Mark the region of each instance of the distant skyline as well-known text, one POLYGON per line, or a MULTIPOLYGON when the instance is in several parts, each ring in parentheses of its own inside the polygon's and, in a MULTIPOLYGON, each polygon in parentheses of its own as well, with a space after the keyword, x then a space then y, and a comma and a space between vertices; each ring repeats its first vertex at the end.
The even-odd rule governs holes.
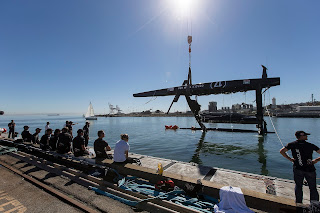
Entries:
MULTIPOLYGON (((177 0, 149 1, 145 0, 95 1, 72 0, 68 1, 28 0, 5 0, 0 2, 0 52, 1 96, 0 107, 6 114, 67 113, 84 114, 91 100, 96 114, 109 113, 108 103, 119 106, 125 113, 136 111, 155 110, 167 111, 174 96, 153 98, 134 98, 131 94, 157 89, 179 86, 187 77, 189 59, 187 37, 193 35, 191 60, 193 83, 254 78, 260 78, 262 73, 261 63, 268 67, 268 77, 281 77, 281 85, 270 89, 264 97, 266 105, 270 104, 275 96, 278 105, 311 101, 311 93, 316 100, 320 100, 319 68, 320 48, 319 8, 320 2, 316 0, 305 1, 291 0, 278 1, 274 0, 245 0, 241 1, 221 0, 177 0)), ((255 92, 221 95, 199 96, 198 100, 203 110, 207 109, 209 101, 217 101, 219 108, 237 103, 255 104, 255 92)), ((186 111, 189 107, 182 96, 170 111, 186 111)))

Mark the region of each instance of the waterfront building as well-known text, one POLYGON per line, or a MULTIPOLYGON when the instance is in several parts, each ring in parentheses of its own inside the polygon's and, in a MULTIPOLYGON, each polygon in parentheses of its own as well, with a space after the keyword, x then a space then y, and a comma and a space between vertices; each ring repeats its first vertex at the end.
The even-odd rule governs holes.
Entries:
POLYGON ((320 106, 297 106, 297 112, 311 112, 320 111, 320 106))
POLYGON ((274 96, 272 99, 272 104, 271 108, 274 109, 276 109, 276 98, 274 96))
POLYGON ((209 103, 208 108, 209 112, 216 112, 217 110, 217 102, 212 102, 214 101, 210 102, 209 103))

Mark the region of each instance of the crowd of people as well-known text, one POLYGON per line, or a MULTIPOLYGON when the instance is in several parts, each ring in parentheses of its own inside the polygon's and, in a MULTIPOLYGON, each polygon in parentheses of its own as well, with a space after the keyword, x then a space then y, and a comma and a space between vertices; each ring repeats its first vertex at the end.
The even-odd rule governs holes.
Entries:
MULTIPOLYGON (((34 134, 31 134, 27 125, 23 127, 23 131, 21 133, 22 140, 25 142, 30 142, 34 144, 39 144, 41 149, 46 150, 55 151, 60 154, 69 154, 73 153, 75 157, 84 156, 89 154, 88 147, 90 126, 90 122, 86 122, 82 129, 78 129, 75 138, 73 135, 73 125, 76 125, 71 121, 67 121, 62 129, 56 129, 53 131, 50 127, 50 122, 47 122, 45 129, 45 133, 40 139, 39 135, 42 129, 37 127, 34 134)), ((114 153, 114 157, 113 155, 106 153, 112 149, 107 142, 103 138, 105 137, 105 133, 103 130, 99 130, 97 133, 98 138, 94 141, 94 150, 96 157, 96 159, 101 161, 105 159, 114 159, 114 162, 119 164, 126 163, 131 163, 132 159, 128 157, 128 153, 130 149, 129 143, 128 142, 129 138, 128 134, 121 134, 120 139, 115 146, 114 153)), ((8 124, 9 129, 9 133, 8 137, 15 138, 15 124, 13 120, 8 124)))

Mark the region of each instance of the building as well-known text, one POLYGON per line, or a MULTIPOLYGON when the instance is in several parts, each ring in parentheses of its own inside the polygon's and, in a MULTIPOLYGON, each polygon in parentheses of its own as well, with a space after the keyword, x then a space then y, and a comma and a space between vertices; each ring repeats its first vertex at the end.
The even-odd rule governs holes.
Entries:
POLYGON ((320 111, 320 106, 297 106, 297 112, 311 112, 320 111))
POLYGON ((209 102, 208 108, 209 110, 209 112, 216 112, 217 110, 217 102, 209 102))
POLYGON ((272 109, 276 109, 276 98, 274 96, 272 99, 272 107, 271 105, 272 109))

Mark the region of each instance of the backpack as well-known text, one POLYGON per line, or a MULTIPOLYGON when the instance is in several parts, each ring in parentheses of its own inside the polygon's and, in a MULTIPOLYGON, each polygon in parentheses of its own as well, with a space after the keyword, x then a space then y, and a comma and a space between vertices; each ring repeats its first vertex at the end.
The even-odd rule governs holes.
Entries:
POLYGON ((168 192, 169 191, 173 191, 175 186, 174 182, 169 178, 166 178, 168 179, 158 181, 155 185, 155 188, 159 190, 163 190, 168 192))

